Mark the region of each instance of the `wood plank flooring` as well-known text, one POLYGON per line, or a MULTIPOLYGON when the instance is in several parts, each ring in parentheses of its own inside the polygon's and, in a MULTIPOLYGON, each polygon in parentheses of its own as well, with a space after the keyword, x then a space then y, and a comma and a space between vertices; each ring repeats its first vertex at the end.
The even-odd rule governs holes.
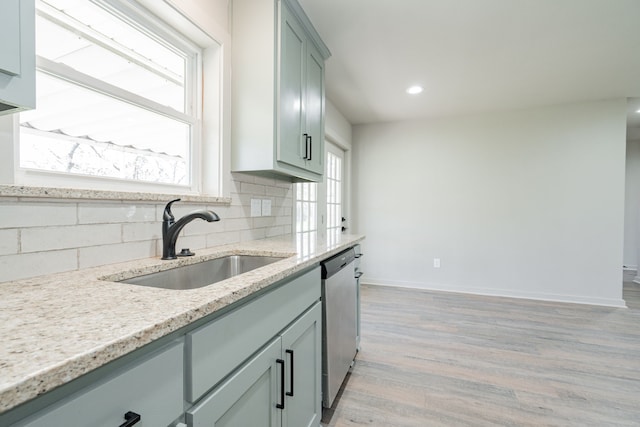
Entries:
POLYGON ((629 308, 625 309, 415 290, 376 286, 362 286, 362 342, 356 363, 333 411, 326 411, 322 424, 328 426, 544 426, 640 426, 640 285, 625 283, 624 296, 629 308))

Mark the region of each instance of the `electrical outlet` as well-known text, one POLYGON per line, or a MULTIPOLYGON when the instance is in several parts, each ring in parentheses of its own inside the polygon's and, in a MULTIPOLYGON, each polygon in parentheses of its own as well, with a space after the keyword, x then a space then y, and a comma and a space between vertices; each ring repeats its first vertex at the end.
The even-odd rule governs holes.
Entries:
POLYGON ((440 268, 440 258, 434 258, 433 261, 433 267, 436 268, 440 268))
POLYGON ((251 217, 260 217, 262 214, 262 203, 261 199, 251 199, 251 217))
POLYGON ((271 216, 271 200, 269 199, 263 199, 262 202, 262 208, 261 206, 262 212, 262 216, 271 216))

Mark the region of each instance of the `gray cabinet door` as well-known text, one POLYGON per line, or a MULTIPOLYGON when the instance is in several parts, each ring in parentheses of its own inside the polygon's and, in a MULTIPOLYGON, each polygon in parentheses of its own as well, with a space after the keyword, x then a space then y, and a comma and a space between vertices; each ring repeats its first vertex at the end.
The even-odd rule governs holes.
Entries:
POLYGON ((307 157, 306 168, 311 171, 320 174, 324 174, 324 122, 323 118, 325 109, 324 104, 324 60, 319 52, 312 43, 308 43, 306 57, 306 101, 305 106, 306 132, 310 139, 308 148, 310 151, 307 157))
POLYGON ((189 427, 237 427, 241 426, 262 427, 275 427, 281 424, 281 410, 276 408, 276 404, 280 403, 279 382, 282 374, 281 367, 276 361, 281 356, 281 339, 277 338, 244 365, 220 386, 200 403, 187 412, 187 420, 189 427))
POLYGON ((306 36, 299 22, 290 12, 284 3, 282 3, 281 18, 280 84, 279 114, 278 118, 279 124, 279 131, 277 160, 298 167, 305 168, 306 145, 304 124, 304 92, 305 78, 304 73, 306 36))
POLYGON ((321 304, 318 302, 300 318, 282 333, 282 350, 285 361, 285 386, 286 396, 285 409, 283 415, 283 427, 304 427, 319 426, 321 416, 321 304))

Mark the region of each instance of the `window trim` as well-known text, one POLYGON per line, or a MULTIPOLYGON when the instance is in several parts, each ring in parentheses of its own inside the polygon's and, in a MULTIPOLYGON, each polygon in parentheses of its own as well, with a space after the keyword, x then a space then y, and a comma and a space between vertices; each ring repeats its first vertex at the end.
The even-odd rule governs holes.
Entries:
MULTIPOLYGON (((207 197, 230 197, 231 190, 230 157, 231 148, 230 127, 230 49, 230 35, 227 29, 212 20, 200 21, 195 10, 186 6, 182 8, 170 3, 145 0, 137 0, 135 6, 131 2, 121 3, 117 0, 102 0, 107 4, 122 8, 127 14, 134 10, 141 10, 151 14, 168 27, 192 41, 202 52, 200 59, 202 66, 192 70, 198 83, 207 79, 201 94, 195 96, 193 104, 198 118, 194 131, 201 135, 201 142, 192 152, 192 172, 197 178, 192 179, 191 188, 143 183, 134 183, 106 178, 71 177, 74 183, 67 183, 65 179, 56 178, 55 189, 88 188, 106 192, 122 192, 140 194, 176 194, 207 197)), ((0 185, 40 188, 52 188, 50 177, 56 173, 39 172, 40 178, 35 180, 32 172, 18 173, 19 133, 18 115, 0 117, 0 158, 4 159, 4 165, 0 159, 0 185)))

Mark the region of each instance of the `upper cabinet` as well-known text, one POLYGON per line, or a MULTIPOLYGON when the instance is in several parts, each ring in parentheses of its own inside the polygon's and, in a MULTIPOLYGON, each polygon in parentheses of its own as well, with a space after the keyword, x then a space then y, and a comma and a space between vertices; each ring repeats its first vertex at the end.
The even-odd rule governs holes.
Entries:
POLYGON ((297 2, 290 0, 233 0, 232 23, 232 170, 255 173, 268 176, 279 175, 290 177, 294 180, 321 181, 324 167, 324 61, 331 55, 297 2))
POLYGON ((35 7, 34 0, 1 0, 0 5, 0 115, 13 113, 35 107, 35 7))

